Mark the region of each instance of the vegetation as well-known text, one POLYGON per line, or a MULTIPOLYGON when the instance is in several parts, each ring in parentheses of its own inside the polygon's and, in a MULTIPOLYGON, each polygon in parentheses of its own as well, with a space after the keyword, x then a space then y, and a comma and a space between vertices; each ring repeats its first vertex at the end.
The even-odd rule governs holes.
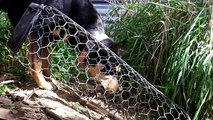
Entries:
MULTIPOLYGON (((168 2, 165 1, 161 2, 149 2, 143 5, 139 4, 126 4, 125 7, 129 10, 120 17, 110 28, 110 34, 117 40, 127 40, 126 51, 128 51, 125 60, 139 72, 143 76, 164 93, 177 104, 187 111, 194 120, 201 119, 213 119, 213 79, 212 81, 213 73, 212 65, 213 63, 212 55, 213 57, 213 10, 211 4, 201 0, 192 1, 180 0, 168 0, 168 2)), ((118 7, 111 12, 113 14, 118 13, 118 7)))
MULTIPOLYGON (((212 66, 213 62, 212 55, 213 57, 213 14, 211 4, 201 0, 167 0, 161 0, 164 2, 149 2, 143 5, 134 3, 135 4, 126 4, 125 6, 129 11, 123 14, 119 19, 112 23, 109 29, 111 35, 117 40, 127 40, 128 42, 125 49, 128 53, 124 59, 128 63, 137 71, 177 104, 187 111, 194 120, 207 119, 213 119, 213 70, 212 66)), ((5 13, 0 13, 0 59, 0 74, 5 73, 12 73, 20 75, 26 75, 26 68, 22 67, 17 61, 13 59, 5 45, 7 39, 9 39, 11 26, 6 18, 5 13)), ((52 71, 55 72, 55 76, 61 78, 68 78, 68 76, 62 76, 54 61, 62 57, 58 54, 54 56, 52 63, 54 63, 52 71)), ((76 68, 70 68, 62 63, 58 64, 67 72, 76 68)), ((59 43, 52 47, 65 52, 67 50, 59 49, 62 44, 59 43)), ((8 89, 9 90, 8 86, 0 86, 0 93, 8 89)), ((66 59, 74 60, 75 58, 73 54, 70 54, 66 59)), ((110 12, 113 14, 118 13, 119 7, 110 12)))
POLYGON ((73 49, 67 44, 65 44, 65 42, 61 40, 56 43, 52 43, 50 48, 53 50, 54 50, 51 57, 51 72, 53 73, 54 77, 60 80, 63 80, 68 81, 72 74, 72 77, 77 75, 78 71, 78 70, 75 66, 75 61, 76 55, 73 49), (64 64, 65 63, 67 64, 64 64))
MULTIPOLYGON (((2 12, 0 12, 0 17, 1 15, 0 20, 0 52, 1 50, 0 56, 1 54, 0 61, 0 65, 6 67, 5 63, 7 63, 11 60, 11 56, 9 56, 9 52, 7 48, 6 47, 6 40, 9 38, 10 34, 10 30, 11 26, 10 26, 9 22, 6 17, 6 14, 2 12)), ((2 67, 1 69, 3 69, 2 67)))
MULTIPOLYGON (((19 76, 26 80, 27 77, 26 68, 25 68, 15 59, 10 54, 10 50, 7 48, 6 43, 9 38, 11 34, 10 32, 12 28, 11 24, 10 23, 7 18, 7 15, 4 13, 0 11, 0 52, 1 50, 0 54, 1 58, 0 56, 0 83, 1 81, 1 77, 6 73, 11 73, 11 74, 19 76)), ((11 89, 16 87, 12 84, 13 85, 0 85, 0 95, 5 92, 10 90, 11 89)))

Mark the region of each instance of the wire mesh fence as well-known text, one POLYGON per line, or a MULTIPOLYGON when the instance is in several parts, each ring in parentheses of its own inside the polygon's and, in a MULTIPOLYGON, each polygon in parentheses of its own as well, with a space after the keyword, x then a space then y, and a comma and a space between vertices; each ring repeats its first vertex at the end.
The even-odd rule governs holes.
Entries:
POLYGON ((29 35, 29 42, 22 47, 23 49, 28 48, 28 51, 20 51, 18 54, 18 58, 25 66, 29 67, 32 72, 37 70, 31 66, 37 65, 40 60, 48 63, 47 66, 42 66, 41 72, 42 72, 46 79, 56 80, 66 84, 79 96, 84 97, 91 97, 98 100, 105 101, 99 105, 111 113, 117 116, 121 119, 133 119, 142 120, 140 119, 149 120, 153 119, 164 120, 170 120, 174 119, 179 120, 185 120, 190 119, 187 113, 171 101, 161 92, 152 85, 144 78, 124 61, 107 47, 97 40, 87 31, 57 9, 47 6, 43 6, 38 18, 34 23, 29 35), (34 61, 27 57, 25 57, 30 55, 36 57, 36 61, 34 61), (85 39, 86 41, 82 43, 81 39, 85 39), (84 49, 79 49, 84 45, 84 49), (47 72, 51 74, 44 74, 47 72))

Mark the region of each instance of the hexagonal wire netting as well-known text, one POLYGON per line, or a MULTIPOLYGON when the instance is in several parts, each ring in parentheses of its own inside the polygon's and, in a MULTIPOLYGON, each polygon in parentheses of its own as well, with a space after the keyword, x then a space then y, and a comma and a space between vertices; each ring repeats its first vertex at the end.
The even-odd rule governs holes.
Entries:
MULTIPOLYGON (((99 99, 104 101, 105 105, 99 105, 101 106, 113 114, 121 115, 125 113, 128 119, 136 119, 140 120, 144 119, 173 120, 171 119, 183 120, 190 119, 186 112, 179 107, 173 103, 161 92, 152 85, 124 61, 114 53, 96 39, 84 29, 76 23, 71 19, 58 10, 49 6, 45 6, 42 10, 39 16, 38 20, 36 20, 29 34, 29 37, 32 41, 26 44, 25 43, 25 48, 34 45, 36 49, 32 50, 28 49, 27 53, 19 52, 19 58, 22 63, 28 67, 35 63, 29 62, 30 60, 26 57, 22 57, 30 54, 38 56, 40 59, 45 60, 51 64, 47 68, 43 68, 42 71, 49 69, 51 70, 51 75, 45 77, 59 80, 64 83, 68 85, 80 96, 92 96, 93 99, 99 99), (115 64, 120 66, 120 74, 117 75, 120 88, 118 92, 109 92, 105 91, 96 76, 91 76, 88 72, 89 67, 94 65, 86 62, 87 66, 83 67, 79 67, 80 62, 78 57, 81 52, 76 46, 82 45, 80 44, 86 44, 88 53, 85 52, 87 59, 93 59, 98 63, 104 60, 108 64, 112 66, 115 64), (66 40, 73 37, 76 41, 76 45, 70 47, 70 43, 66 40), (87 54, 92 52, 99 56, 95 58, 90 58, 90 54, 87 54), (54 31, 58 29, 58 37, 53 37, 54 31), (48 50, 48 55, 41 55, 43 50, 48 50), (82 43, 78 40, 83 38, 88 40, 86 41, 88 42, 82 43), (99 54, 100 51, 104 52, 107 56, 103 57, 99 54), (42 40, 48 40, 47 44, 43 44, 42 40)), ((107 71, 104 72, 112 72, 114 68, 113 67, 107 71)), ((32 68, 29 68, 33 71, 36 71, 32 68)))

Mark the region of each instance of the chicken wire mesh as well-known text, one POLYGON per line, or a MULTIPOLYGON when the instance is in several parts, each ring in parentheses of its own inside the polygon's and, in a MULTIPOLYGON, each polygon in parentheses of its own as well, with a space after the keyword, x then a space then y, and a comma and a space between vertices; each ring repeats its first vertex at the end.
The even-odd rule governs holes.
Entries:
POLYGON ((190 119, 187 113, 171 101, 161 92, 152 85, 144 78, 124 61, 103 44, 95 39, 93 36, 80 26, 61 12, 54 8, 48 6, 44 6, 41 11, 38 18, 34 23, 29 35, 30 42, 26 43, 21 49, 29 48, 27 51, 21 50, 18 54, 18 58, 22 64, 29 68, 32 71, 36 71, 32 66, 38 62, 37 60, 33 62, 26 56, 31 55, 37 56, 39 60, 42 60, 48 62, 48 66, 42 68, 40 71, 44 73, 49 70, 51 74, 44 74, 46 79, 54 79, 67 84, 79 96, 86 97, 92 97, 92 99, 101 99, 105 104, 101 106, 113 114, 120 116, 126 115, 127 119, 139 119, 137 120, 145 119, 149 120, 153 119, 164 120, 170 120, 174 119, 179 120, 185 120, 190 119), (116 80, 108 81, 103 84, 103 78, 101 82, 100 77, 103 74, 111 75, 117 78, 116 80), (117 89, 112 92, 107 89, 114 85, 118 85, 119 89, 117 89), (95 75, 91 75, 91 70, 95 69, 99 73, 95 75), (85 63, 82 63, 81 58, 82 53, 86 59, 85 63), (86 47, 86 51, 78 49, 82 45, 86 47), (82 43, 80 39, 86 39, 86 42, 82 43), (30 49, 30 46, 34 46, 34 49, 30 49), (104 66, 98 66, 98 64, 104 64, 104 66), (69 42, 70 38, 74 44, 69 42), (116 70, 119 65, 119 72, 116 70), (49 54, 43 54, 44 51, 49 54), (53 35, 57 33, 56 37, 53 35), (104 71, 101 70, 105 67, 104 71), (82 64, 86 64, 83 67, 82 64), (105 84, 108 87, 104 87, 105 84))

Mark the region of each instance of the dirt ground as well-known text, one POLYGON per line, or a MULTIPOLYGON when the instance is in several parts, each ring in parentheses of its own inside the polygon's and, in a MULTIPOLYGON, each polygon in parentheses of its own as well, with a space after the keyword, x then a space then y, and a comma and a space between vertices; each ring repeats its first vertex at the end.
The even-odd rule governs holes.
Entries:
POLYGON ((19 87, 6 93, 1 95, 0 100, 0 120, 108 120, 112 119, 117 120, 122 120, 121 116, 108 112, 104 106, 100 106, 100 104, 105 104, 99 100, 92 100, 92 98, 86 97, 81 97, 77 96, 64 85, 62 85, 60 89, 55 91, 41 90, 36 87, 35 83, 31 82, 26 83, 22 83, 14 80, 18 78, 10 74, 8 75, 0 75, 0 87, 4 84, 11 84, 17 83, 19 87))

